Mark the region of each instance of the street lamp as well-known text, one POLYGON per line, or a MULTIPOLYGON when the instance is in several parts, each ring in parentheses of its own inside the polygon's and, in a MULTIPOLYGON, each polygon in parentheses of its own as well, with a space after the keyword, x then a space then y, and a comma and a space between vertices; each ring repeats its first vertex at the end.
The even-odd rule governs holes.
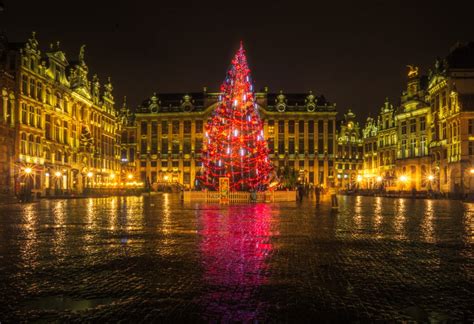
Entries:
POLYGON ((127 176, 128 179, 131 180, 132 180, 134 176, 132 175, 134 174, 129 173, 127 176))
POLYGON ((24 170, 24 172, 26 175, 30 175, 32 172, 32 168, 28 167, 27 166, 24 170))

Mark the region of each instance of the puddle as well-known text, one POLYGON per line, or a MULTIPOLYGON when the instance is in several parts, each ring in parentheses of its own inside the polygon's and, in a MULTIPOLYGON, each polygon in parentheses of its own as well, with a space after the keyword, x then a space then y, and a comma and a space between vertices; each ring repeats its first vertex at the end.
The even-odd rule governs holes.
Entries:
POLYGON ((63 296, 49 296, 47 297, 43 297, 27 302, 26 304, 28 308, 36 309, 64 311, 65 310, 78 311, 82 311, 94 308, 98 306, 110 304, 115 300, 111 298, 82 299, 73 299, 69 297, 63 296))

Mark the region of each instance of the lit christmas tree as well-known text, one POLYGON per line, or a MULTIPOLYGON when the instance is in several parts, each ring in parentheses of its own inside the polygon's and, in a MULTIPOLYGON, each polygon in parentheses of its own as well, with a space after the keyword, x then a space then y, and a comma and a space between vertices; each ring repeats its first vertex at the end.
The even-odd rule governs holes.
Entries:
POLYGON ((208 121, 205 130, 205 136, 202 154, 203 173, 200 178, 204 185, 210 189, 217 190, 219 185, 219 177, 228 177, 230 181, 230 190, 235 191, 245 191, 249 190, 262 191, 267 187, 272 166, 268 156, 268 149, 263 130, 263 124, 259 115, 249 69, 242 43, 233 60, 225 80, 221 86, 221 93, 217 107, 208 121))

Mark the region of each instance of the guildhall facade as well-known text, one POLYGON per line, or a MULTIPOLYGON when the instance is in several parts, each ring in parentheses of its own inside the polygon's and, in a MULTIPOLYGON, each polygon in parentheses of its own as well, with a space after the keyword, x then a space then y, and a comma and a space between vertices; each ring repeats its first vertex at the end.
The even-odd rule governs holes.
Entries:
MULTIPOLYGON (((110 79, 101 86, 97 75, 90 78, 83 45, 76 60, 68 61, 58 42, 42 53, 34 33, 25 43, 12 43, 0 35, 0 197, 12 197, 25 189, 41 196, 82 193, 87 189, 99 189, 129 185, 154 187, 175 185, 190 189, 200 189, 198 178, 202 167, 200 154, 207 120, 218 103, 219 93, 210 92, 184 93, 154 94, 135 109, 129 109, 124 101, 121 109, 116 109, 110 79)), ((282 179, 286 177, 309 184, 348 189, 416 190, 449 193, 474 193, 474 43, 456 45, 446 58, 437 61, 427 76, 420 75, 417 67, 409 66, 406 88, 395 106, 386 99, 376 118, 368 117, 364 127, 359 126, 355 114, 349 110, 340 121, 336 121, 336 105, 313 93, 272 93, 266 88, 255 94, 276 175, 282 179)))
POLYGON ((81 193, 88 187, 98 186, 112 181, 121 172, 120 153, 120 138, 123 124, 118 112, 114 107, 113 88, 109 78, 102 88, 96 75, 89 80, 89 70, 85 61, 85 49, 82 45, 77 61, 69 62, 58 43, 50 46, 49 50, 42 52, 34 32, 26 43, 10 43, 2 36, 0 50, 0 89, 1 93, 0 106, 0 132, 2 136, 0 143, 0 170, 4 171, 0 177, 0 188, 4 195, 18 194, 26 189, 37 196, 81 193))
MULTIPOLYGON (((176 183, 190 189, 199 188, 199 183, 195 177, 201 173, 201 160, 200 152, 202 147, 205 125, 208 118, 218 103, 219 93, 209 93, 205 87, 202 93, 174 94, 154 94, 146 100, 132 113, 123 111, 128 117, 129 124, 122 133, 122 147, 121 158, 128 172, 134 172, 145 183, 158 186, 176 183)), ((256 93, 256 99, 264 126, 264 134, 269 146, 270 155, 277 174, 282 176, 286 169, 302 182, 330 186, 334 186, 336 143, 336 115, 335 104, 330 103, 322 96, 316 96, 311 92, 304 94, 269 93, 267 87, 261 92, 256 93)))
POLYGON ((465 44, 457 44, 443 60, 436 60, 434 67, 427 76, 420 76, 417 67, 409 66, 407 85, 400 98, 400 104, 395 110, 387 99, 376 120, 368 118, 363 130, 364 148, 364 163, 362 174, 361 187, 371 189, 382 187, 388 190, 416 190, 460 194, 474 194, 474 42, 465 44))

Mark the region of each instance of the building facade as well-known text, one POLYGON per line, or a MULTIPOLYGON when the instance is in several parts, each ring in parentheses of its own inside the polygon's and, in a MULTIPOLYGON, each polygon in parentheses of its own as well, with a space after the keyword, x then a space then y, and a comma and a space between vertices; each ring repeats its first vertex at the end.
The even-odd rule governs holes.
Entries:
MULTIPOLYGON (((132 176, 151 186, 159 186, 174 183, 189 188, 199 188, 199 181, 195 178, 201 173, 201 152, 205 127, 208 118, 218 103, 219 93, 209 93, 206 89, 201 93, 179 94, 155 94, 128 116, 129 123, 123 133, 122 158, 125 167, 136 170, 132 176)), ((280 178, 293 177, 298 181, 326 186, 333 186, 335 173, 336 121, 335 105, 330 103, 322 96, 317 96, 311 93, 299 94, 269 93, 266 89, 256 94, 256 99, 264 126, 264 133, 269 146, 270 154, 276 173, 280 178)))
POLYGON ((337 142, 336 165, 337 174, 336 177, 336 187, 349 190, 354 189, 361 180, 360 176, 363 165, 363 141, 361 136, 361 132, 359 124, 356 120, 356 116, 349 108, 348 113, 344 114, 344 119, 341 123, 338 131, 337 142))
POLYGON ((120 140, 122 124, 118 113, 114 107, 113 88, 109 78, 102 88, 96 75, 89 81, 89 72, 85 60, 84 46, 81 47, 77 61, 69 63, 64 52, 59 48, 59 42, 43 53, 34 34, 24 43, 8 43, 4 38, 2 47, 6 52, 2 60, 3 71, 13 79, 7 84, 2 78, 2 105, 7 124, 14 132, 13 164, 10 168, 10 179, 16 193, 25 189, 37 195, 55 195, 69 193, 82 193, 85 188, 100 186, 113 181, 115 174, 120 173, 120 140))
MULTIPOLYGON (((405 190, 432 191, 450 194, 474 194, 474 49, 474 43, 456 45, 445 59, 437 61, 428 76, 420 76, 417 67, 410 66, 407 79, 407 86, 400 99, 400 105, 394 110, 387 100, 376 121, 369 117, 363 130, 364 146, 364 173, 370 174, 381 182, 384 188, 390 190, 405 190)), ((365 185, 368 189, 376 188, 378 184, 374 181, 365 185)))

